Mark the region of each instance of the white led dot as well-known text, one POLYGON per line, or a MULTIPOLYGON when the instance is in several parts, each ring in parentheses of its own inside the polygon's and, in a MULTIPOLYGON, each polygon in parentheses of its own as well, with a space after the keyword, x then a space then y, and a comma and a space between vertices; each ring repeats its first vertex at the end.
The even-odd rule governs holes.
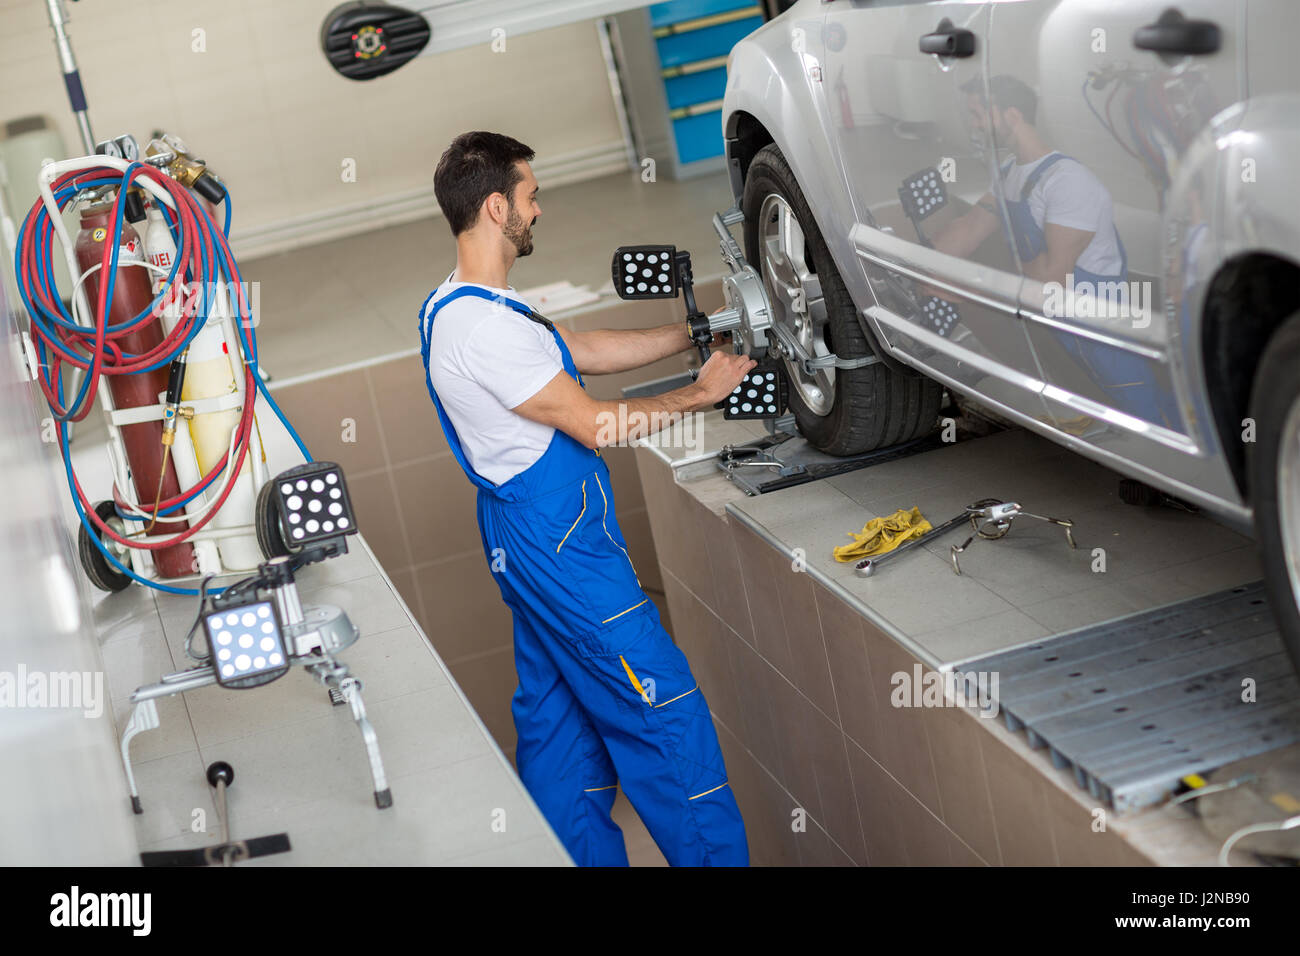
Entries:
POLYGON ((268 634, 274 633, 275 627, 274 622, 268 621, 263 623, 261 629, 263 633, 268 634))
POLYGON ((298 512, 294 512, 289 514, 288 519, 291 524, 298 524, 302 520, 301 516, 298 512))
POLYGON ((340 515, 342 512, 342 506, 338 502, 330 503, 328 510, 331 515, 336 516, 340 515))
POLYGON ((341 490, 337 488, 330 489, 330 497, 333 499, 339 499, 341 496, 341 490))
POLYGON ((339 528, 342 529, 349 527, 349 522, 347 518, 339 518, 337 523, 339 528))
POLYGON ((334 528, 333 522, 327 520, 322 523, 322 531, 327 532, 332 532, 334 528))
POLYGON ((644 259, 644 254, 640 252, 635 254, 636 260, 640 261, 644 259))
POLYGON ((291 493, 293 489, 291 483, 283 483, 280 489, 283 495, 287 495, 291 493))
POLYGON ((637 284, 637 290, 644 292, 647 287, 645 282, 641 282, 637 284))
POLYGON ((337 483, 338 477, 336 473, 330 472, 325 475, 325 480, 328 484, 333 485, 337 483))
POLYGON ((265 657, 259 655, 253 659, 253 666, 258 669, 262 668, 266 666, 266 661, 265 657))
POLYGON ((240 647, 247 649, 253 645, 253 636, 246 633, 241 635, 238 642, 240 647))
POLYGON ((232 612, 227 614, 225 621, 227 625, 233 626, 239 623, 239 615, 233 612, 232 612))
POLYGON ((300 491, 305 491, 308 487, 308 482, 304 479, 299 479, 296 483, 296 488, 300 491))
POLYGON ((642 270, 641 275, 646 278, 650 278, 653 274, 653 270, 647 268, 642 270))
POLYGON ((230 659, 232 653, 230 649, 226 648, 223 648, 218 651, 218 659, 222 661, 226 661, 230 659))
POLYGON ((314 519, 309 519, 305 525, 306 531, 309 533, 315 533, 319 527, 319 523, 314 519))
POLYGON ((756 389, 750 389, 746 390, 746 397, 751 398, 756 398, 758 394, 756 389))
POLYGON ((270 616, 270 607, 264 604, 259 607, 257 613, 259 617, 266 618, 270 616))
POLYGON ((310 483, 310 487, 313 492, 318 493, 323 492, 325 485, 322 479, 316 478, 310 483))
POLYGON ((222 645, 228 645, 232 639, 231 635, 227 630, 222 632, 217 635, 217 642, 222 645))
POLYGON ((302 507, 303 501, 301 497, 297 495, 294 495, 286 499, 285 503, 287 507, 294 511, 298 510, 302 507))
POLYGON ((752 407, 749 402, 744 402, 746 403, 741 404, 741 410, 745 412, 751 411, 752 407))
POLYGON ((244 627, 251 627, 255 625, 257 620, 256 616, 252 611, 247 611, 242 615, 241 622, 244 627))
POLYGON ((637 267, 636 267, 635 263, 628 262, 625 267, 625 271, 628 273, 635 273, 637 267))
POLYGON ((234 668, 229 664, 227 664, 222 667, 222 674, 227 677, 231 676, 234 672, 234 668))
POLYGON ((293 537, 301 539, 304 536, 304 532, 299 528, 295 528, 293 531, 293 537))
POLYGON ((244 653, 235 658, 234 665, 241 670, 247 670, 251 662, 250 657, 244 653))
POLYGON ((281 655, 278 652, 270 654, 269 659, 269 663, 273 666, 279 665, 283 659, 281 655))
POLYGON ((308 502, 308 510, 313 513, 321 512, 322 506, 321 500, 313 499, 308 502))
POLYGON ((646 261, 649 263, 654 263, 658 261, 658 257, 657 254, 650 253, 652 254, 647 255, 646 261))
POLYGON ((259 645, 261 650, 268 652, 272 651, 275 647, 275 643, 273 639, 268 637, 262 639, 259 645))

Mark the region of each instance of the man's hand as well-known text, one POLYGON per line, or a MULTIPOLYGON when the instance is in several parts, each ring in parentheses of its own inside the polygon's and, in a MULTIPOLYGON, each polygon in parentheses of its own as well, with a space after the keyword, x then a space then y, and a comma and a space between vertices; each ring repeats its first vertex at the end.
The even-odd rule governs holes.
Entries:
POLYGON ((740 355, 725 351, 714 351, 701 369, 695 385, 700 391, 705 407, 722 400, 733 392, 748 372, 758 364, 746 355, 740 355))

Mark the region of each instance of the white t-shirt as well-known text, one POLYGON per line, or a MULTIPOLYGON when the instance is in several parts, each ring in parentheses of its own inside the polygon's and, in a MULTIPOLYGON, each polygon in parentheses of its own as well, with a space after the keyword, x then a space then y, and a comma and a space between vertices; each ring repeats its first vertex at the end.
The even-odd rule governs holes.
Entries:
MULTIPOLYGON (((564 369, 559 348, 548 328, 502 303, 467 294, 441 308, 432 322, 429 367, 430 380, 459 437, 467 461, 479 475, 498 486, 534 464, 548 448, 555 429, 523 417, 511 410, 534 395, 564 369)), ((421 319, 427 325, 434 304, 452 291, 469 283, 445 281, 435 292, 421 319)), ((511 288, 480 287, 532 307, 511 288)))
MULTIPOLYGON (((1039 179, 1027 199, 1033 220, 1042 230, 1048 222, 1095 233, 1076 262, 1079 268, 1099 275, 1114 276, 1119 274, 1122 262, 1113 221, 1112 199, 1105 185, 1083 164, 1070 158, 1057 159, 1039 179)), ((1006 201, 1019 200, 1025 182, 1033 170, 1055 153, 1049 153, 1035 161, 1024 165, 1013 164, 1002 180, 1006 201)))

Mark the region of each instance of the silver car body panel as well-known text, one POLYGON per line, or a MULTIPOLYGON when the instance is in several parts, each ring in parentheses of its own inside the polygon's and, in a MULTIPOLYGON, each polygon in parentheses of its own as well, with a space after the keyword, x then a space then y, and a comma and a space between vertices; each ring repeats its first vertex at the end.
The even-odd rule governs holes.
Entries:
MULTIPOLYGON (((1253 52, 1279 46, 1284 25, 1300 26, 1300 10, 1282 0, 1191 0, 1178 6, 1186 15, 1217 21, 1225 38, 1220 53, 1210 58, 1187 57, 1168 66, 1130 44, 1134 26, 1153 21, 1169 5, 1161 0, 996 0, 928 3, 805 0, 738 43, 732 53, 723 111, 725 135, 734 138, 741 112, 751 115, 777 143, 803 189, 834 261, 879 349, 1076 452, 1186 498, 1247 529, 1250 520, 1215 427, 1201 342, 1206 295, 1218 271, 1235 256, 1264 252, 1294 261, 1300 246, 1300 191, 1292 188, 1296 156, 1300 154, 1300 98, 1285 64, 1259 66, 1245 59, 1246 31, 1269 31, 1253 52), (1147 312, 1123 325, 1046 313, 1043 284, 1025 274, 1018 253, 998 259, 993 240, 963 259, 910 239, 890 194, 907 174, 950 157, 956 172, 949 189, 955 215, 989 189, 1006 219, 1003 191, 990 186, 1006 154, 990 150, 987 166, 962 148, 958 108, 972 86, 989 94, 989 75, 1027 70, 1044 106, 1043 129, 1058 150, 1087 166, 1105 186, 1134 280, 1147 283, 1147 312), (1168 176, 1157 185, 1087 113, 1078 89, 1085 78, 1099 73, 1187 98, 1198 131, 1185 142, 1168 144, 1163 162, 1168 176), (1166 411, 1161 415, 1113 399, 1059 343, 1077 341, 1091 349, 1122 353, 1166 411), (978 48, 967 69, 916 52, 917 38, 945 17, 977 34, 978 48), (961 315, 953 333, 925 328, 889 289, 900 278, 957 303, 961 315), (1094 44, 1073 51, 1063 38, 1088 30, 1094 44), (1071 433, 1069 416, 1083 416, 1085 432, 1071 433), (1111 46, 1096 50, 1097 24, 1111 46)), ((739 202, 742 185, 733 168, 733 187, 739 202)), ((992 127, 981 132, 1003 146, 992 127)))

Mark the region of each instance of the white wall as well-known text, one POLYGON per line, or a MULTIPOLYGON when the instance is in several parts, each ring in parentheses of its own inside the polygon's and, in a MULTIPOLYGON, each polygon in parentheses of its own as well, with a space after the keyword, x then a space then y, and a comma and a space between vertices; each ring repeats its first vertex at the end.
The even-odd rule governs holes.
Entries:
MULTIPOLYGON (((416 59, 386 77, 360 83, 342 78, 327 65, 318 43, 320 24, 337 0, 84 0, 66 4, 97 140, 129 131, 144 142, 155 126, 176 133, 230 186, 234 199, 236 252, 246 255, 276 251, 433 213, 432 174, 439 155, 453 136, 467 129, 494 129, 517 137, 538 151, 535 169, 544 187, 625 169, 623 148, 594 23, 584 22, 506 39, 505 52, 491 52, 487 36, 481 46, 416 59), (356 182, 341 181, 343 159, 356 159, 356 182), (193 30, 205 30, 206 52, 194 52, 193 30)), ((48 114, 58 125, 70 150, 80 151, 42 0, 0 0, 0 123, 23 115, 48 114)))

